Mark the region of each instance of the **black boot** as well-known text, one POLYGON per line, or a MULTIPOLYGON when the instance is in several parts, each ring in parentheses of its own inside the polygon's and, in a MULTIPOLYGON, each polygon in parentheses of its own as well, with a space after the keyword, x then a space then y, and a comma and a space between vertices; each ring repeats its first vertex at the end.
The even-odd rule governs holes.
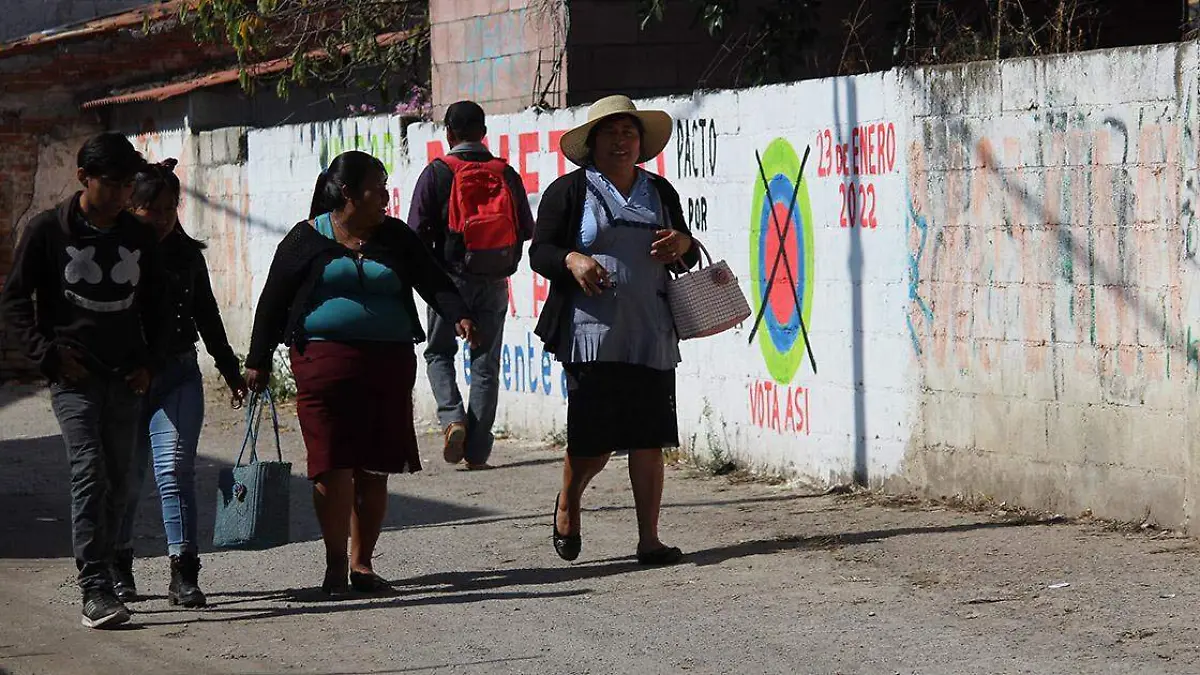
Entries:
POLYGON ((168 600, 171 605, 181 605, 188 608, 205 607, 206 599, 198 584, 198 573, 201 566, 198 556, 194 553, 185 553, 178 556, 171 556, 171 579, 168 591, 168 600))
POLYGON ((114 595, 123 603, 136 601, 138 599, 136 586, 133 574, 133 561, 134 557, 132 549, 117 550, 111 570, 111 577, 114 595))

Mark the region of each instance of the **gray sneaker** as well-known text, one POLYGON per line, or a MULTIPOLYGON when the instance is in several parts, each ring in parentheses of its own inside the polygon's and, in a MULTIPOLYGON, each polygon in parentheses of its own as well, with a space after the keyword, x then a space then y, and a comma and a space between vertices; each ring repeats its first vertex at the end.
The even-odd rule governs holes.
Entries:
POLYGON ((83 626, 95 629, 110 628, 126 622, 131 618, 127 609, 110 590, 91 589, 84 592, 81 622, 83 626))

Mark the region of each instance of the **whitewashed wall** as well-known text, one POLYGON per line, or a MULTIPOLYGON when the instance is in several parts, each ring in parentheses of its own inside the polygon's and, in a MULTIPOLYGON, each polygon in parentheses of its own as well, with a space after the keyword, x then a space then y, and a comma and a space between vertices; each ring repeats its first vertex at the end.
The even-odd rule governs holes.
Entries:
MULTIPOLYGON (((667 176, 680 191, 691 226, 716 257, 729 261, 756 310, 781 241, 768 214, 755 154, 762 155, 781 221, 785 217, 800 159, 809 150, 793 224, 784 244, 791 266, 782 266, 757 337, 750 343, 750 324, 713 338, 686 343, 679 378, 680 421, 686 445, 701 451, 719 449, 749 462, 826 484, 859 478, 932 492, 981 494, 1064 511, 1091 509, 1104 516, 1153 518, 1184 526, 1193 511, 1190 415, 1197 389, 1195 252, 1197 61, 1195 46, 1187 45, 859 76, 640 103, 667 110, 677 122, 671 144, 648 168, 667 176), (795 328, 798 297, 818 366, 814 373, 795 328)), ((356 147, 373 152, 390 167, 394 214, 406 217, 417 172, 446 148, 438 127, 379 117, 249 131, 240 158, 235 131, 143 140, 151 153, 186 154, 184 172, 208 199, 192 198, 187 214, 215 250, 210 255, 233 336, 243 344, 275 244, 290 225, 305 217, 316 173, 339 151, 356 147)), ((547 289, 527 268, 514 277, 504 350, 500 426, 536 439, 563 426, 566 404, 561 367, 546 356, 532 332, 547 289)), ((490 117, 488 143, 522 173, 535 210, 542 190, 571 167, 557 151, 558 136, 587 115, 578 110, 490 117)), ((421 411, 431 417, 433 402, 423 381, 417 388, 421 411)))

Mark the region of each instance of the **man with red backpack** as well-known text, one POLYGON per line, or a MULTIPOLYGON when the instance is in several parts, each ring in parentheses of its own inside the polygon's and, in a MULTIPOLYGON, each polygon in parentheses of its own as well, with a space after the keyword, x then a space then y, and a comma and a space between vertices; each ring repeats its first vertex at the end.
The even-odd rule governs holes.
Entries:
POLYGON ((504 321, 508 307, 508 278, 518 269, 523 243, 533 237, 534 220, 520 175, 503 159, 494 157, 482 142, 487 133, 484 110, 472 101, 460 101, 448 107, 444 120, 450 154, 432 161, 417 179, 407 224, 425 241, 456 282, 479 332, 480 345, 470 349, 469 400, 465 408, 458 386, 455 362, 458 351, 455 328, 430 311, 426 358, 428 374, 444 435, 444 459, 453 465, 465 460, 467 470, 487 469, 494 440, 492 430, 497 411, 500 382, 499 372, 504 321))

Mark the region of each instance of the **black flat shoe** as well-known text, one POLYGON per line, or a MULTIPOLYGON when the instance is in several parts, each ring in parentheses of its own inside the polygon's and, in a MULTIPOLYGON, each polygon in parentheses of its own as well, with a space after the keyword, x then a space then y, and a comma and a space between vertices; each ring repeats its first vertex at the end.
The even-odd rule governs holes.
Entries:
POLYGON ((557 529, 557 516, 559 501, 559 495, 556 495, 554 510, 552 516, 552 522, 553 542, 556 552, 562 560, 573 561, 580 555, 582 543, 580 535, 561 535, 557 529))
POLYGON ((642 565, 671 565, 680 562, 683 558, 683 554, 680 548, 674 547, 665 547, 637 553, 637 562, 642 565))
POLYGON ((362 572, 350 571, 349 576, 350 586, 356 591, 364 593, 377 593, 391 588, 390 584, 373 572, 362 572))

